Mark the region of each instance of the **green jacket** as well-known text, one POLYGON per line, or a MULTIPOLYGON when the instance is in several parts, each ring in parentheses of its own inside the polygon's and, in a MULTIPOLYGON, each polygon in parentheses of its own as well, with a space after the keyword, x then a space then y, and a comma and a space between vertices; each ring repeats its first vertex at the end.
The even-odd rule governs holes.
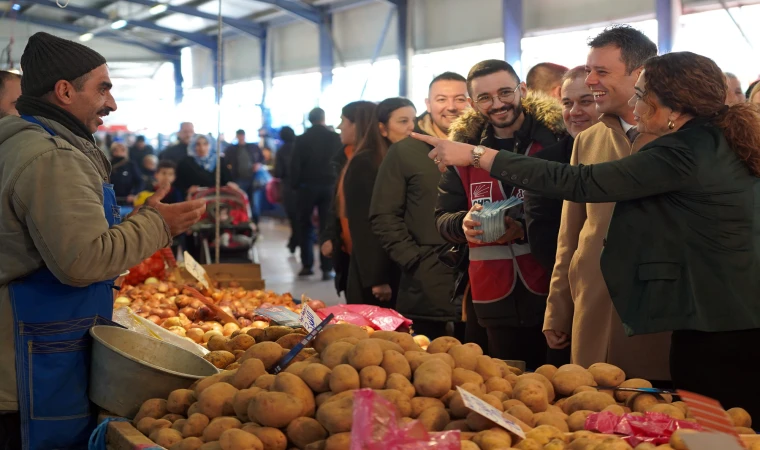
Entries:
POLYGON ((631 156, 613 162, 584 166, 573 166, 500 152, 492 165, 492 176, 540 194, 577 202, 617 202, 601 257, 602 271, 611 297, 629 335, 643 334, 674 330, 694 330, 712 332, 760 328, 760 192, 760 184, 729 146, 721 131, 705 120, 694 119, 676 132, 656 139, 631 156))

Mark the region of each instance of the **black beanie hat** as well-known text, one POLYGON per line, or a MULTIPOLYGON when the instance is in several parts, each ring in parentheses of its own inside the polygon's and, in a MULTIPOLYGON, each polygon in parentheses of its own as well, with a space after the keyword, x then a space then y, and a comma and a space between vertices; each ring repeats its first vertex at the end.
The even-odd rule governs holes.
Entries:
POLYGON ((30 37, 21 58, 22 78, 22 94, 33 97, 39 97, 53 90, 56 83, 61 80, 72 81, 88 73, 94 69, 106 63, 105 58, 95 51, 81 44, 54 36, 44 32, 39 32, 30 37))

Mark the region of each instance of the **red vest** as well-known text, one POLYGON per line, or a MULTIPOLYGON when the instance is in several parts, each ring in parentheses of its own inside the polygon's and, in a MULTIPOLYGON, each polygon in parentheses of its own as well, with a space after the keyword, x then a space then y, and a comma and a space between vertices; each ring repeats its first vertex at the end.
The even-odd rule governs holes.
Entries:
MULTIPOLYGON (((549 290, 550 275, 531 254, 529 244, 520 244, 513 242, 506 244, 469 244, 470 265, 469 270, 472 298, 474 302, 488 303, 498 301, 511 294, 519 277, 528 290, 539 295, 547 295, 549 290)), ((470 209, 475 203, 484 204, 507 199, 511 196, 523 197, 523 190, 515 188, 508 195, 499 181, 491 177, 487 171, 470 166, 456 168, 467 193, 470 209)), ((527 154, 531 155, 540 150, 542 145, 534 142, 528 149, 527 154)))

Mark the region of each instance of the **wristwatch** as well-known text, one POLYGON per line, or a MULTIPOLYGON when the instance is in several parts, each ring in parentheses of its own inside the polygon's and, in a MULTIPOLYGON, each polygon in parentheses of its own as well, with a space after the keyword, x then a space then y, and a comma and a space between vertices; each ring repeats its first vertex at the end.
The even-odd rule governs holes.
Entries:
POLYGON ((475 146, 472 151, 472 165, 476 168, 480 168, 480 159, 483 155, 485 152, 485 147, 481 146, 475 146))

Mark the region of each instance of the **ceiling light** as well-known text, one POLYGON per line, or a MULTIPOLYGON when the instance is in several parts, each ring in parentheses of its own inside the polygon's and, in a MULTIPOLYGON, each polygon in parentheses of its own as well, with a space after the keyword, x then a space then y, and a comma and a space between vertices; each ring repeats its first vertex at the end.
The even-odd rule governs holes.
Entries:
POLYGON ((14 3, 11 8, 12 8, 13 11, 20 11, 21 7, 21 5, 16 3, 14 3))
POLYGON ((93 39, 94 35, 93 33, 85 33, 79 37, 79 40, 82 42, 87 42, 93 39))
POLYGON ((116 21, 111 24, 111 28, 115 30, 117 30, 123 28, 127 25, 127 21, 122 19, 116 21))
POLYGON ((165 4, 159 4, 150 8, 149 13, 152 15, 157 15, 163 13, 168 10, 168 6, 165 4))

